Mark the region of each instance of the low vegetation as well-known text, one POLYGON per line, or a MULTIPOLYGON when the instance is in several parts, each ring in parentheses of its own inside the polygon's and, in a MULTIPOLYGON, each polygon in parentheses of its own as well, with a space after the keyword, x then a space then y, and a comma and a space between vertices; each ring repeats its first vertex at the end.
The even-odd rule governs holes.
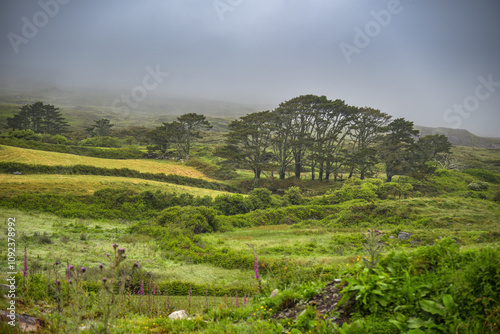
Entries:
MULTIPOLYGON (((0 240, 5 245, 16 236, 16 313, 35 317, 41 332, 116 333, 447 333, 498 333, 500 329, 500 180, 498 151, 449 146, 442 135, 415 139, 411 122, 399 119, 389 122, 390 116, 370 108, 357 108, 321 97, 305 96, 287 101, 274 111, 251 114, 230 123, 223 132, 214 130, 202 115, 186 114, 152 129, 133 127, 118 129, 107 119, 97 119, 89 126, 68 133, 50 133, 33 123, 26 128, 14 118, 9 120, 14 130, 0 140, 0 206, 5 223, 0 240), (309 125, 312 132, 293 133, 277 125, 277 120, 289 119, 298 123, 301 114, 292 107, 310 101, 332 117, 337 114, 346 122, 337 130, 322 122, 320 114, 307 114, 318 122, 309 125), (369 130, 373 137, 361 138, 357 131, 372 121, 379 122, 369 130), (185 309, 190 319, 170 320, 168 314, 185 309), (311 139, 309 135, 323 129, 325 137, 311 139), (339 138, 347 128, 352 136, 339 138), (398 146, 396 156, 389 148, 398 146), (383 144, 385 150, 373 150, 383 144)), ((12 251, 3 248, 0 269, 5 280, 12 251)), ((1 321, 1 332, 16 333, 19 329, 1 321)), ((0 299, 0 307, 6 311, 10 300, 0 299)), ((58 112, 49 107, 47 113, 57 120, 58 112)))

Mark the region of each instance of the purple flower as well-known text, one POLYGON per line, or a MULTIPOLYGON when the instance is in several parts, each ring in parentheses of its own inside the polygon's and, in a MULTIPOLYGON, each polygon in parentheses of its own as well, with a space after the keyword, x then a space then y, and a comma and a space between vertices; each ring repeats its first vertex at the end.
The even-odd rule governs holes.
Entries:
POLYGON ((101 272, 103 268, 103 264, 101 263, 100 262, 99 267, 101 270, 101 272))
POLYGON ((154 296, 156 293, 156 283, 154 283, 153 294, 154 296))
POLYGON ((113 242, 112 246, 116 251, 116 249, 118 246, 115 242, 114 244, 113 242))
POLYGON ((247 302, 246 296, 246 292, 245 291, 244 298, 244 306, 246 306, 247 302))
POLYGON ((110 254, 109 253, 105 253, 105 254, 109 259, 110 254))
POLYGON ((139 295, 144 296, 144 289, 143 280, 141 280, 140 290, 138 292, 139 295))
POLYGON ((73 267, 72 265, 68 265, 67 270, 67 276, 68 282, 71 282, 70 271, 73 267))
POLYGON ((108 278, 104 277, 102 279, 105 284, 107 280, 107 279, 108 278))
POLYGON ((134 268, 138 268, 141 266, 136 262, 134 262, 133 266, 134 268))
POLYGON ((124 248, 120 248, 119 250, 118 248, 118 253, 121 254, 125 253, 125 249, 124 248))
POLYGON ((56 264, 56 266, 60 264, 59 260, 58 262, 57 260, 54 264, 55 266, 56 264))
POLYGON ((86 267, 81 267, 80 271, 83 273, 87 272, 86 271, 86 267))
POLYGON ((55 280, 54 284, 57 286, 58 286, 62 283, 58 280, 55 280))

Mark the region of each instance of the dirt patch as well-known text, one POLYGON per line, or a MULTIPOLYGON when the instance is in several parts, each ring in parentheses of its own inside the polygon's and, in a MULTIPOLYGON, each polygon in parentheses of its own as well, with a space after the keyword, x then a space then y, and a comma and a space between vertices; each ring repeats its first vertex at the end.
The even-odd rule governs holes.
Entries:
POLYGON ((323 290, 318 294, 306 301, 302 301, 283 310, 273 316, 274 319, 296 318, 309 306, 315 306, 316 310, 322 315, 327 314, 335 310, 341 315, 332 316, 328 319, 339 326, 350 319, 350 309, 338 309, 337 304, 342 297, 340 292, 345 286, 345 284, 341 284, 338 279, 327 284, 323 290))

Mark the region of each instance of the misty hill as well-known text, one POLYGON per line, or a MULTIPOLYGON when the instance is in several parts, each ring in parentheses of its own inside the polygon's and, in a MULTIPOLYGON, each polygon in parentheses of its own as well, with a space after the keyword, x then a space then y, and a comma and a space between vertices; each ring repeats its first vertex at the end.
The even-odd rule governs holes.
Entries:
POLYGON ((464 129, 458 129, 439 127, 434 128, 430 127, 420 126, 416 125, 415 128, 419 130, 421 136, 440 134, 445 135, 452 144, 456 146, 465 146, 486 148, 493 149, 500 149, 500 138, 494 138, 482 137, 475 135, 464 129))

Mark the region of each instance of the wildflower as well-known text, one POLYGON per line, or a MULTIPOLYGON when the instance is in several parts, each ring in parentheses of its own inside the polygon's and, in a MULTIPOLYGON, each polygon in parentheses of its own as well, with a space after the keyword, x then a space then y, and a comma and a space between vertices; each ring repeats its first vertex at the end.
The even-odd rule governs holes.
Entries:
POLYGON ((100 262, 99 267, 101 270, 101 272, 103 268, 103 264, 101 263, 100 262))
POLYGON ((109 253, 105 253, 105 254, 109 259, 110 254, 109 253))
POLYGON ((61 262, 57 261, 53 264, 56 266, 60 264, 60 263, 61 262))
POLYGON ((144 289, 143 280, 141 280, 140 290, 139 290, 137 294, 142 295, 140 296, 144 296, 144 289))
POLYGON ((134 262, 133 266, 134 268, 138 268, 141 266, 136 262, 134 262))
POLYGON ((57 286, 61 286, 60 285, 61 282, 59 280, 55 280, 54 284, 57 286))
POLYGON ((125 249, 124 248, 120 248, 119 250, 118 248, 118 253, 120 254, 124 254, 125 253, 125 249))
POLYGON ((114 244, 113 242, 112 246, 116 251, 116 249, 118 246, 115 242, 114 244))
POLYGON ((246 306, 247 302, 246 296, 246 292, 245 291, 244 298, 244 306, 246 306))
POLYGON ((107 279, 108 278, 104 277, 102 279, 105 284, 107 280, 107 279))
POLYGON ((86 271, 86 267, 81 267, 80 271, 83 273, 87 272, 86 271))
POLYGON ((70 272, 73 268, 73 266, 72 265, 68 265, 67 268, 67 278, 69 283, 71 283, 71 277, 70 272))

